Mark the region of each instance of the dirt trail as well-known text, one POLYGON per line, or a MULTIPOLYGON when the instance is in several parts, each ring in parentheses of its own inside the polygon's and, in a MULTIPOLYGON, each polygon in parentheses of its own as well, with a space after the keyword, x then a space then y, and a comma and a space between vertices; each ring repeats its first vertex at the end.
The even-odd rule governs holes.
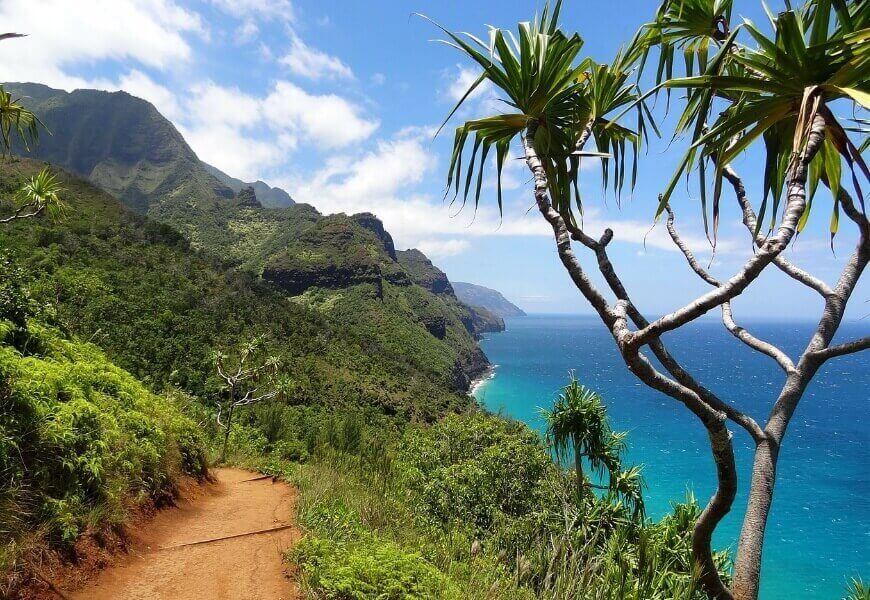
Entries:
POLYGON ((294 586, 284 574, 281 555, 299 535, 295 528, 273 529, 292 525, 296 495, 290 486, 267 479, 256 479, 258 474, 236 469, 215 469, 216 483, 205 485, 202 495, 180 503, 178 507, 160 512, 144 529, 127 558, 101 573, 90 585, 67 595, 72 600, 287 600, 298 598, 294 586), (238 536, 216 541, 195 543, 229 536, 238 536))

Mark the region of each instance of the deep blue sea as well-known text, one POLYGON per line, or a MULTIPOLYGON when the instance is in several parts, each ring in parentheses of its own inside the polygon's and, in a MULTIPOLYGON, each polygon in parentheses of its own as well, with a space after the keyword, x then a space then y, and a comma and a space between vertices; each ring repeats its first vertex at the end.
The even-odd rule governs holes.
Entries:
MULTIPOLYGON (((815 379, 800 404, 783 443, 773 509, 766 534, 762 595, 765 600, 842 598, 849 577, 860 576, 870 581, 870 434, 867 423, 870 388, 870 352, 830 360, 815 379)), ((654 519, 668 512, 671 501, 682 499, 691 489, 703 505, 714 490, 715 474, 704 428, 687 409, 670 398, 646 388, 629 373, 615 349, 612 338, 596 317, 534 315, 508 319, 506 332, 489 335, 481 345, 496 368, 495 375, 474 393, 485 406, 542 429, 537 407, 549 406, 572 369, 582 382, 604 396, 615 429, 629 431, 629 462, 644 465, 647 510, 654 519)), ((704 384, 760 421, 765 420, 784 378, 775 361, 748 349, 715 321, 705 321, 665 338, 671 350, 704 384)), ((752 443, 741 427, 733 426, 739 469, 739 493, 733 510, 717 531, 716 546, 735 548, 751 473, 752 443)), ((740 323, 757 336, 775 342, 794 358, 806 344, 812 323, 751 321, 740 323)), ((870 335, 870 320, 842 324, 837 340, 870 335)))

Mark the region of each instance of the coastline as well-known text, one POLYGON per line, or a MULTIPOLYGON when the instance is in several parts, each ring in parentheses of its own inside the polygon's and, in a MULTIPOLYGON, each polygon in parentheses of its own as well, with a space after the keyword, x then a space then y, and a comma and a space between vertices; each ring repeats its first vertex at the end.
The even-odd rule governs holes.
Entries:
POLYGON ((490 381, 495 377, 497 369, 499 365, 494 364, 489 366, 483 373, 472 381, 469 388, 468 393, 469 396, 476 398, 476 393, 490 381))

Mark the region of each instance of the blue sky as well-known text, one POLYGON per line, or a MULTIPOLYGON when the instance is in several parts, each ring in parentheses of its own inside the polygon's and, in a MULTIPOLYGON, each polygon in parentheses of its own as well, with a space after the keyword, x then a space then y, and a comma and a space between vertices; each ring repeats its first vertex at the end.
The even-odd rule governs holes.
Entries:
MULTIPOLYGON (((263 179, 326 213, 371 211, 381 216, 400 248, 419 247, 453 278, 492 286, 531 312, 590 312, 561 269, 547 225, 533 211, 528 176, 521 161, 509 161, 504 218, 494 209, 494 187, 487 181, 480 211, 459 211, 442 201, 451 135, 433 140, 432 133, 475 72, 452 48, 430 42, 439 32, 411 12, 424 12, 452 29, 484 34, 486 23, 507 28, 532 17, 540 3, 529 0, 474 1, 202 0, 1 0, 0 19, 5 29, 30 33, 28 38, 4 42, 0 81, 38 81, 58 88, 124 89, 151 102, 176 125, 202 159, 241 179, 263 179)), ((640 163, 638 188, 619 203, 601 193, 597 167, 590 164, 581 181, 587 208, 587 228, 594 232, 608 225, 616 231, 611 257, 642 310, 651 315, 674 310, 706 289, 671 246, 662 225, 650 231, 656 199, 683 151, 678 141, 668 152, 666 141, 654 141, 640 163)), ((599 61, 607 60, 656 10, 651 0, 608 2, 566 0, 563 23, 586 39, 584 53, 599 61)), ((771 269, 735 307, 737 317, 813 318, 822 306, 814 294, 771 269)), ((845 219, 832 254, 827 235, 830 199, 823 195, 808 229, 788 252, 791 259, 832 283, 857 238, 845 219)), ((725 191, 719 249, 711 269, 722 278, 734 272, 752 251, 732 198, 725 191)), ((701 227, 697 189, 680 188, 673 199, 680 228, 701 257, 710 260, 710 250, 701 227)), ((757 205, 760 189, 759 153, 751 151, 735 163, 757 205)), ((486 89, 474 98, 460 116, 477 116, 500 109, 495 93, 486 89)), ((870 289, 865 282, 857 288, 848 316, 858 319, 870 314, 870 289)), ((735 0, 736 13, 763 24, 765 19, 757 0, 735 0)))

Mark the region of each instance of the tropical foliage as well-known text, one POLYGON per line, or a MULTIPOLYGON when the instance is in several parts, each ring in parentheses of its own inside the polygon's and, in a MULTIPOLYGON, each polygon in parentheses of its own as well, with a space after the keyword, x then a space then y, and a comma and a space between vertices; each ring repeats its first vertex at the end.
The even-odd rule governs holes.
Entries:
MULTIPOLYGON (((626 144, 637 153, 649 129, 659 132, 644 99, 661 89, 687 89, 686 104, 672 135, 690 134, 692 141, 675 175, 662 192, 656 218, 663 211, 681 176, 697 167, 700 177, 700 198, 707 223, 708 161, 714 168, 712 213, 714 235, 718 221, 723 169, 753 142, 763 138, 765 150, 765 182, 758 223, 770 214, 772 228, 788 173, 806 143, 815 116, 823 117, 827 135, 823 150, 812 159, 811 188, 814 192, 820 180, 831 189, 834 200, 832 234, 836 232, 842 160, 852 171, 852 181, 861 199, 857 169, 870 178, 870 171, 830 104, 843 99, 854 107, 870 107, 870 94, 866 74, 870 57, 870 12, 859 2, 812 0, 799 9, 789 9, 771 18, 772 36, 749 21, 731 26, 732 0, 665 0, 654 18, 608 66, 580 57, 582 38, 558 28, 561 0, 532 23, 520 23, 517 36, 491 27, 488 43, 470 34, 447 33, 448 41, 480 67, 481 73, 447 118, 485 81, 491 82, 515 111, 464 122, 456 131, 447 187, 458 195, 463 166, 466 171, 463 198, 467 198, 475 169, 481 182, 489 149, 496 146, 495 166, 499 180, 511 142, 525 133, 532 136, 534 147, 545 168, 553 207, 573 220, 572 195, 577 210, 583 213, 577 183, 579 162, 588 139, 592 139, 604 161, 604 182, 618 192, 626 181, 626 144), (643 95, 630 77, 632 70, 643 70, 658 49, 657 86, 643 95), (683 51, 686 77, 673 77, 675 50, 683 51), (631 109, 638 116, 634 130, 617 122, 631 109), (474 141, 470 158, 463 159, 463 150, 472 135, 474 141), (743 36, 756 47, 740 43, 743 36)), ((480 183, 473 194, 477 204, 480 194, 480 183)), ((631 167, 631 184, 635 182, 636 167, 631 167)))
POLYGON ((614 432, 611 428, 604 403, 599 394, 581 385, 572 372, 569 383, 557 399, 552 409, 541 411, 547 423, 547 440, 561 460, 574 459, 578 500, 582 500, 591 485, 584 474, 583 463, 584 458, 599 476, 606 474, 608 483, 606 490, 613 499, 619 498, 629 506, 635 515, 643 516, 642 480, 639 466, 623 470, 621 456, 625 448, 626 433, 614 432))
POLYGON ((82 532, 124 523, 129 509, 147 501, 159 502, 171 496, 181 475, 203 476, 206 468, 204 441, 195 422, 183 414, 182 405, 192 400, 179 393, 155 395, 126 372, 112 364, 96 346, 72 340, 39 319, 40 308, 28 294, 21 280, 24 274, 4 259, 0 280, 0 482, 0 571, 4 576, 0 586, 16 573, 22 550, 41 538, 55 544, 72 544, 82 532))

